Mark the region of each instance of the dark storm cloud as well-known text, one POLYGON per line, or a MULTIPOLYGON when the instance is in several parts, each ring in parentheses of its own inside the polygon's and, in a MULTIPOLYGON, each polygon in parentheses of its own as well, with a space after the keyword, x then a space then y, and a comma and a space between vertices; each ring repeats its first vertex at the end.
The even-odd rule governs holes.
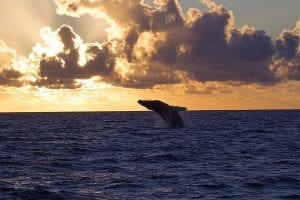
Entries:
POLYGON ((45 54, 40 61, 40 72, 39 70, 40 79, 32 84, 40 86, 45 86, 51 88, 73 88, 80 87, 80 85, 77 85, 75 81, 77 79, 88 79, 95 76, 107 77, 113 75, 114 71, 115 59, 114 53, 112 52, 111 47, 109 43, 104 44, 103 43, 101 47, 94 45, 87 46, 86 55, 92 58, 87 61, 85 65, 80 67, 79 63, 78 65, 80 56, 79 53, 79 47, 76 47, 75 40, 76 36, 70 27, 66 26, 62 26, 58 31, 58 35, 64 47, 62 52, 58 53, 56 56, 48 57, 45 54))
POLYGON ((231 34, 231 38, 229 44, 230 51, 232 55, 232 59, 245 61, 248 62, 258 62, 263 61, 273 56, 274 52, 273 46, 270 37, 266 35, 264 31, 253 31, 249 30, 249 32, 243 33, 239 30, 234 29, 231 34))
POLYGON ((299 33, 300 23, 298 22, 294 30, 284 30, 279 36, 276 41, 276 50, 277 48, 276 56, 274 56, 274 60, 273 67, 279 74, 281 74, 282 78, 289 80, 293 80, 300 81, 300 35, 299 33))
POLYGON ((86 52, 92 58, 83 66, 78 66, 79 56, 78 49, 74 44, 74 34, 70 28, 61 28, 59 35, 64 45, 64 51, 53 57, 42 57, 40 64, 40 77, 39 84, 62 87, 75 86, 75 79, 84 79, 99 75, 105 81, 115 85, 138 88, 152 87, 157 84, 177 83, 185 79, 181 75, 185 74, 188 78, 203 82, 211 81, 238 82, 242 84, 257 83, 266 85, 274 84, 286 79, 299 80, 299 36, 292 32, 285 32, 273 43, 270 37, 266 35, 264 31, 254 29, 246 26, 240 29, 234 28, 234 20, 232 12, 225 7, 216 5, 209 1, 205 1, 211 10, 203 14, 196 9, 190 10, 189 14, 184 14, 177 0, 156 1, 156 7, 152 7, 139 0, 114 0, 110 1, 94 0, 56 0, 59 9, 63 10, 64 14, 75 15, 81 15, 86 13, 93 14, 97 11, 103 12, 119 25, 124 31, 123 38, 115 40, 117 44, 114 52, 109 42, 105 43, 100 47, 91 45, 86 52), (127 60, 129 64, 129 72, 122 75, 118 70, 117 62, 118 58, 127 60), (153 38, 145 38, 145 32, 153 38))
POLYGON ((300 81, 300 59, 298 56, 297 64, 290 68, 289 68, 288 79, 291 80, 300 81))
POLYGON ((293 34, 293 32, 289 31, 290 32, 285 31, 287 32, 283 32, 280 37, 276 40, 276 48, 278 53, 278 57, 281 57, 287 60, 290 60, 295 59, 296 55, 297 57, 297 51, 298 53, 300 39, 298 35, 293 34))
POLYGON ((272 43, 270 37, 266 36, 263 31, 247 30, 243 31, 236 29, 230 30, 230 25, 232 18, 231 12, 221 7, 219 11, 206 13, 197 19, 189 26, 179 26, 168 31, 165 42, 158 42, 155 48, 157 49, 156 54, 153 55, 152 60, 159 60, 166 65, 170 65, 170 68, 181 70, 188 72, 190 76, 201 82, 210 81, 238 81, 248 83, 252 83, 256 82, 263 83, 267 83, 274 82, 276 78, 274 74, 269 69, 268 65, 274 53, 272 43), (181 44, 187 51, 179 52, 181 44))
POLYGON ((15 59, 15 55, 12 51, 12 50, 8 48, 5 44, 5 43, 0 40, 0 86, 9 86, 18 87, 22 85, 22 82, 19 80, 22 76, 21 72, 18 71, 12 67, 13 65, 13 60, 15 59))
POLYGON ((299 52, 294 59, 290 61, 288 61, 285 59, 279 59, 277 58, 274 62, 273 66, 276 72, 281 75, 281 78, 285 80, 291 80, 300 81, 300 57, 299 52))
POLYGON ((137 41, 139 37, 139 33, 135 30, 133 29, 129 31, 125 38, 125 51, 127 58, 128 61, 131 62, 133 50, 134 46, 137 41))
MULTIPOLYGON (((116 58, 117 56, 113 49, 112 45, 109 43, 104 43, 100 46, 95 44, 90 44, 84 53, 88 59, 86 63, 82 66, 79 65, 79 61, 80 57, 79 50, 75 43, 75 39, 78 37, 69 26, 64 25, 56 32, 63 45, 63 51, 54 56, 43 55, 40 61, 39 74, 39 79, 31 84, 33 85, 55 89, 63 88, 74 89, 82 86, 75 80, 82 79, 88 79, 97 76, 101 77, 101 80, 114 85, 118 86, 134 88, 148 88, 156 84, 178 83, 182 81, 177 77, 175 72, 163 68, 159 66, 138 65, 134 66, 134 71, 123 78, 116 69, 116 58)), ((133 39, 128 38, 127 45, 130 44, 130 40, 136 41, 135 40, 133 35, 133 39)))
POLYGON ((23 75, 19 72, 15 70, 11 69, 9 70, 5 69, 0 72, 0 87, 1 85, 8 86, 15 86, 13 87, 21 86, 22 84, 18 79, 23 75))
POLYGON ((177 1, 173 0, 169 0, 164 6, 162 10, 157 10, 152 12, 151 17, 151 30, 154 31, 163 31, 168 30, 174 27, 182 26, 184 25, 184 21, 182 11, 177 1))
MULTIPOLYGON (((172 84, 181 83, 183 80, 183 78, 179 76, 176 72, 162 66, 156 65, 147 66, 145 65, 137 65, 139 66, 134 66, 134 72, 129 74, 127 74, 126 78, 122 78, 116 79, 115 77, 113 84, 119 86, 130 88, 143 89, 147 88, 151 88, 155 85, 164 84, 172 84)), ((108 81, 113 82, 110 80, 106 80, 108 81)))

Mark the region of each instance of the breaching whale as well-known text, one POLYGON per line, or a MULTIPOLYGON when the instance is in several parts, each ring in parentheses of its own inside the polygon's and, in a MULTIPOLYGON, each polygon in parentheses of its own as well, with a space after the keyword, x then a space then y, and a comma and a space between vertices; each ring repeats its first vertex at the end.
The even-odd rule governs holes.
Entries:
POLYGON ((159 114, 170 127, 183 127, 185 126, 184 122, 180 116, 177 111, 184 111, 187 109, 184 107, 176 106, 172 106, 159 100, 138 100, 138 103, 143 106, 150 110, 152 110, 159 114))

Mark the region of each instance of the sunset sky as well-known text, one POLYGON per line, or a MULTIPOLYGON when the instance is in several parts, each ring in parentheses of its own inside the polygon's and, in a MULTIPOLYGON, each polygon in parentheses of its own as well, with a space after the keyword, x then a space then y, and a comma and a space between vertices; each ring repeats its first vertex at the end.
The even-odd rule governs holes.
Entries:
POLYGON ((173 105, 185 106, 191 110, 256 109, 300 109, 300 0, 220 0, 216 1, 206 0, 109 0, 1 0, 0 15, 0 112, 55 111, 105 111, 128 110, 145 110, 136 101, 140 99, 159 99, 173 105))

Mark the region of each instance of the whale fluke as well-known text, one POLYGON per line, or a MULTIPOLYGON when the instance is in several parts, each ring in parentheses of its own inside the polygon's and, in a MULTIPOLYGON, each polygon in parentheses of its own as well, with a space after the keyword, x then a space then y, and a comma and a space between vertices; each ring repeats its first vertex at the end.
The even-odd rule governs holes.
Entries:
POLYGON ((187 109, 184 107, 176 106, 172 106, 159 100, 138 100, 138 103, 143 106, 150 110, 152 110, 159 114, 170 127, 183 127, 185 126, 184 122, 180 116, 177 111, 184 111, 187 109))

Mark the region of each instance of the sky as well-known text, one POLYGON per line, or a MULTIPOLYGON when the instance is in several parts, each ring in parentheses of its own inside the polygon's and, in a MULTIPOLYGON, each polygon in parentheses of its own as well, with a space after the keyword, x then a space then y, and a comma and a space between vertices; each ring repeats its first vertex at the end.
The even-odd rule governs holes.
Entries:
POLYGON ((112 111, 145 110, 137 103, 137 99, 159 99, 173 105, 185 106, 191 110, 286 109, 300 109, 300 0, 283 1, 279 0, 161 0, 113 0, 109 1, 99 0, 1 0, 0 19, 0 112, 79 111, 112 111))

